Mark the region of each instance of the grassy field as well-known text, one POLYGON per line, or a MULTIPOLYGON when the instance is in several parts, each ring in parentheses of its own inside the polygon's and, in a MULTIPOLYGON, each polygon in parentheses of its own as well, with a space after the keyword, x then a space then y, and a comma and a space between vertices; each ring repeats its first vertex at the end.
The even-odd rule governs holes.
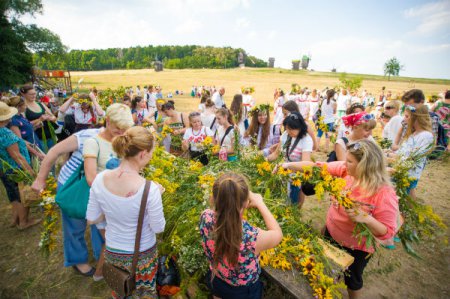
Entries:
MULTIPOLYGON (((191 111, 196 109, 199 101, 190 97, 191 86, 224 86, 226 90, 225 97, 226 103, 230 103, 234 94, 239 93, 242 86, 251 86, 255 88, 254 97, 258 103, 273 103, 273 93, 276 88, 281 88, 288 94, 292 83, 298 83, 302 87, 321 90, 327 87, 331 88, 339 84, 339 73, 331 73, 303 71, 295 71, 279 69, 261 69, 245 68, 239 69, 210 70, 204 69, 170 70, 166 69, 162 72, 155 72, 149 69, 82 72, 71 72, 73 88, 75 88, 79 79, 84 78, 82 85, 83 89, 95 86, 99 89, 114 88, 121 86, 143 86, 152 84, 162 86, 164 95, 175 90, 183 90, 185 94, 175 98, 177 109, 183 111, 191 111)), ((377 96, 383 86, 395 95, 399 95, 412 88, 422 89, 427 96, 440 93, 449 88, 450 80, 438 79, 428 79, 397 77, 393 78, 389 81, 382 76, 349 74, 348 76, 362 76, 364 80, 361 90, 365 89, 377 96)))

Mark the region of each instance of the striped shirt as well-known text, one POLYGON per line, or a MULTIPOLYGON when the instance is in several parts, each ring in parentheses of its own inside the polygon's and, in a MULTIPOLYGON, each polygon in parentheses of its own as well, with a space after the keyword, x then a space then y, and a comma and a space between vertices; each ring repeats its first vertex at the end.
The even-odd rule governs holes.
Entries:
MULTIPOLYGON (((302 138, 300 140, 294 149, 289 148, 289 156, 287 156, 287 151, 286 144, 288 139, 288 135, 287 132, 284 132, 281 137, 281 142, 283 150, 283 154, 286 159, 291 162, 297 162, 302 161, 302 153, 305 152, 312 152, 313 144, 312 138, 307 134, 302 138)), ((295 138, 292 138, 291 142, 291 146, 293 146, 295 142, 295 138)))
POLYGON ((86 129, 88 130, 83 130, 73 134, 77 139, 78 146, 77 150, 73 152, 70 158, 63 166, 60 171, 58 178, 58 184, 59 182, 62 186, 80 165, 83 161, 83 147, 85 140, 86 140, 95 136, 99 134, 100 129, 86 129))

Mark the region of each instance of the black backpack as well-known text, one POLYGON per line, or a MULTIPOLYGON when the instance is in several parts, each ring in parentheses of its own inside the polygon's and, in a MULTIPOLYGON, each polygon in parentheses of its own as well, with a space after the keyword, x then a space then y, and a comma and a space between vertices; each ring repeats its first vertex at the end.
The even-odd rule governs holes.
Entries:
MULTIPOLYGON (((338 161, 337 155, 335 150, 333 150, 328 156, 327 162, 331 162, 338 161)), ((345 145, 347 145, 349 141, 346 137, 342 137, 343 142, 344 140, 345 145)))

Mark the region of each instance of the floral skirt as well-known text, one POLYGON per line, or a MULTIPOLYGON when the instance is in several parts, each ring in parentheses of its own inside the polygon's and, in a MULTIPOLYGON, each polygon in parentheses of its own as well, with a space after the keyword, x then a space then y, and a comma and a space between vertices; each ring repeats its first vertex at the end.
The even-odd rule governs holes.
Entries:
MULTIPOLYGON (((158 257, 156 243, 154 246, 147 250, 140 253, 138 259, 136 270, 136 289, 132 296, 126 297, 127 299, 136 298, 151 299, 158 298, 156 287, 156 277, 158 266, 158 257)), ((107 262, 119 268, 127 270, 131 268, 133 256, 133 253, 117 251, 107 247, 104 255, 107 262)), ((117 299, 121 297, 113 291, 112 296, 117 299)))

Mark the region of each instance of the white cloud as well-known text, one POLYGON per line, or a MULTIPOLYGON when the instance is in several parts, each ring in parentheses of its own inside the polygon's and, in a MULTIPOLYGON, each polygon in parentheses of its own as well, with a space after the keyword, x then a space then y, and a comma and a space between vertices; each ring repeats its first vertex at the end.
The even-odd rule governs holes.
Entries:
POLYGON ((276 36, 277 35, 277 31, 275 30, 270 30, 267 35, 267 36, 269 40, 273 40, 276 36))
POLYGON ((195 33, 193 32, 195 32, 202 27, 202 22, 199 21, 191 18, 186 20, 180 24, 175 28, 175 32, 179 34, 195 33))
POLYGON ((419 24, 412 33, 419 34, 427 34, 436 33, 442 30, 448 29, 450 26, 450 1, 447 0, 439 2, 429 3, 423 5, 410 8, 404 11, 404 16, 407 18, 414 18, 419 19, 419 24))

